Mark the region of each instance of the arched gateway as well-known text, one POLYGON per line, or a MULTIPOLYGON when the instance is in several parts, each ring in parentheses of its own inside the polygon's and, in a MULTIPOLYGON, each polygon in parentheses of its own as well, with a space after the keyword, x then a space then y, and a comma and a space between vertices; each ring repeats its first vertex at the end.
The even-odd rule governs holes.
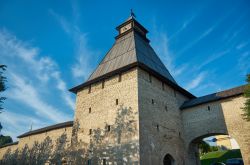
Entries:
POLYGON ((163 160, 163 165, 174 165, 174 161, 173 157, 169 154, 166 154, 163 160))
MULTIPOLYGON (((103 59, 87 80, 81 84, 69 90, 76 94, 76 107, 74 120, 74 126, 66 124, 61 124, 31 131, 19 136, 19 143, 12 144, 12 148, 21 148, 28 142, 30 147, 38 137, 40 141, 47 136, 53 137, 53 142, 60 136, 57 131, 60 130, 68 133, 72 129, 72 138, 84 144, 85 151, 89 151, 89 156, 87 160, 93 164, 107 163, 116 164, 135 164, 148 165, 161 164, 192 165, 199 164, 197 152, 197 139, 210 135, 223 134, 229 135, 236 139, 239 144, 245 164, 250 164, 250 123, 243 120, 241 115, 243 106, 245 101, 242 95, 244 90, 244 86, 213 94, 201 97, 196 97, 186 90, 177 84, 173 77, 150 45, 150 41, 147 37, 148 31, 131 15, 128 19, 117 27, 118 34, 112 47, 106 54, 103 59)), ((0 148, 0 160, 6 151, 10 146, 0 148)), ((86 161, 81 164, 87 164, 86 161)))
POLYGON ((181 107, 182 111, 183 122, 185 135, 185 142, 188 155, 187 155, 189 164, 199 164, 199 158, 197 152, 197 145, 199 141, 206 137, 218 135, 229 135, 236 140, 240 147, 243 158, 245 164, 250 164, 250 155, 249 157, 250 149, 250 122, 243 120, 242 115, 242 108, 244 105, 244 99, 242 93, 244 90, 244 86, 235 88, 195 99, 186 103, 181 107))

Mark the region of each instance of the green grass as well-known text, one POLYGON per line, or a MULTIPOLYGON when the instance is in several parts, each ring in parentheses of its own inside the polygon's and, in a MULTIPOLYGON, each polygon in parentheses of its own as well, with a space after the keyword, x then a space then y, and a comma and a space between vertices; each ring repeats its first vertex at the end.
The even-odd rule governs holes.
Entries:
POLYGON ((218 162, 224 162, 224 164, 226 160, 230 158, 240 158, 242 157, 239 149, 235 150, 221 151, 210 152, 206 154, 201 157, 201 165, 210 165, 211 163, 218 162))

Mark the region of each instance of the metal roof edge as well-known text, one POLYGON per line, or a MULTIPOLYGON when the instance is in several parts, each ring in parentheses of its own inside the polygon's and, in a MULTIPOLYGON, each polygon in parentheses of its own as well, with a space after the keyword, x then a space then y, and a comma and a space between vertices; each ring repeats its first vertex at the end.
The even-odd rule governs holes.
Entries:
POLYGON ((189 100, 185 102, 181 105, 180 110, 188 109, 189 108, 204 104, 212 102, 221 100, 226 99, 233 97, 239 96, 244 94, 243 88, 244 88, 248 85, 244 84, 246 85, 243 85, 235 87, 225 90, 221 91, 206 95, 189 100), (185 105, 185 104, 189 104, 188 103, 195 100, 196 99, 200 99, 211 96, 213 95, 217 96, 216 97, 203 101, 197 102, 199 103, 194 103, 189 105, 185 105), (232 92, 234 91, 232 90, 236 90, 239 89, 239 91, 232 92), (224 94, 226 93, 228 94, 224 96, 221 94, 224 94), (231 92, 233 93, 230 93, 231 92))
POLYGON ((69 121, 65 122, 56 124, 41 128, 27 132, 18 136, 17 137, 17 138, 21 138, 32 135, 42 133, 48 131, 55 130, 53 129, 58 129, 66 127, 70 127, 73 126, 73 121, 69 121))
POLYGON ((119 73, 124 72, 130 69, 138 66, 142 69, 147 71, 154 75, 158 78, 162 80, 169 85, 181 93, 190 98, 196 98, 196 96, 195 96, 183 88, 178 85, 174 83, 169 80, 152 69, 142 63, 136 62, 131 64, 116 70, 106 74, 102 76, 97 78, 90 81, 88 81, 70 89, 68 90, 76 94, 78 90, 80 90, 85 87, 93 83, 95 83, 119 73))
POLYGON ((17 141, 16 142, 8 143, 0 146, 0 148, 3 148, 9 146, 16 145, 20 142, 17 141))

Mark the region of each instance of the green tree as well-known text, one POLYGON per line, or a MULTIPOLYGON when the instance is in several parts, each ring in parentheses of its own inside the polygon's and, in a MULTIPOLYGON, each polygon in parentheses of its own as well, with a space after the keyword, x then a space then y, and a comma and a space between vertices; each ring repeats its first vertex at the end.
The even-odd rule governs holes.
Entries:
POLYGON ((244 103, 244 107, 242 108, 244 112, 243 117, 245 120, 250 121, 250 74, 248 74, 247 77, 246 82, 247 80, 247 85, 246 85, 244 93, 244 97, 246 98, 246 102, 244 103))
MULTIPOLYGON (((7 81, 6 78, 5 76, 4 78, 3 71, 7 70, 6 69, 6 65, 0 65, 0 92, 2 92, 6 90, 6 87, 5 82, 7 81)), ((3 101, 7 98, 1 96, 0 99, 0 112, 1 114, 3 107, 2 109, 2 105, 3 101)))
POLYGON ((10 136, 6 136, 0 135, 0 146, 4 145, 5 144, 12 143, 13 141, 11 137, 10 136))
POLYGON ((202 140, 198 145, 199 150, 200 154, 201 155, 202 155, 211 151, 211 149, 209 145, 209 144, 202 140))

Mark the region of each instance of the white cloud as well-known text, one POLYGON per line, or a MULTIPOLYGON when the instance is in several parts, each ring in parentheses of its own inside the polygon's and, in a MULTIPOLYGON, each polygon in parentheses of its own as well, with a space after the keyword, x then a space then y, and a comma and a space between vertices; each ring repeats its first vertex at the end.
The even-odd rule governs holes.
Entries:
POLYGON ((4 29, 0 29, 0 55, 1 63, 6 64, 7 66, 6 76, 8 80, 7 84, 8 88, 3 94, 7 97, 5 104, 5 112, 0 115, 0 120, 5 129, 3 131, 6 135, 10 135, 14 138, 18 135, 25 132, 29 129, 31 122, 35 126, 32 128, 38 128, 50 124, 71 120, 70 112, 64 109, 59 110, 58 106, 63 107, 67 105, 72 109, 74 108, 74 102, 66 88, 66 84, 60 76, 60 71, 57 63, 47 56, 42 56, 38 48, 33 46, 16 38, 13 34, 4 29), (53 105, 57 100, 61 100, 61 105, 53 105))
POLYGON ((213 26, 209 28, 205 31, 199 36, 194 40, 190 42, 183 48, 177 53, 179 55, 185 52, 201 41, 201 40, 207 36, 214 30, 216 26, 214 24, 213 26))
POLYGON ((177 36, 185 29, 190 25, 192 21, 196 18, 197 14, 190 17, 190 18, 184 21, 181 27, 182 28, 178 28, 180 29, 178 30, 173 34, 169 37, 169 41, 176 37, 177 36))
POLYGON ((176 66, 174 61, 175 61, 174 56, 169 49, 168 38, 166 33, 162 32, 158 31, 160 30, 155 29, 154 34, 154 36, 152 40, 153 46, 158 56, 160 57, 164 64, 172 75, 175 77, 179 76, 187 67, 187 65, 176 66))
POLYGON ((67 105, 70 107, 71 107, 72 111, 75 107, 75 103, 72 99, 68 93, 68 88, 67 90, 66 84, 60 77, 60 72, 54 72, 52 76, 57 80, 57 86, 56 84, 57 90, 58 88, 61 92, 61 97, 65 100, 67 105))
POLYGON ((236 46, 236 49, 240 50, 245 47, 248 43, 249 42, 243 42, 239 44, 236 46))
POLYGON ((47 124, 43 121, 36 117, 27 115, 23 115, 22 112, 14 113, 12 109, 6 109, 5 112, 0 115, 0 120, 3 125, 2 134, 11 136, 15 142, 17 140, 16 137, 16 136, 24 133, 25 132, 29 131, 31 127, 32 124, 32 130, 43 127, 44 126, 49 124, 47 122, 47 124))
POLYGON ((208 59, 204 60, 204 62, 197 66, 199 67, 196 68, 200 69, 210 63, 222 57, 230 52, 230 50, 226 50, 224 51, 215 53, 209 56, 208 59))
POLYGON ((250 57, 250 51, 245 51, 247 52, 242 53, 238 59, 238 67, 240 70, 242 75, 246 75, 246 74, 250 73, 250 63, 249 65, 250 57))
POLYGON ((201 84, 204 79, 206 75, 206 72, 201 72, 198 76, 189 83, 186 85, 185 89, 189 90, 193 89, 197 87, 201 84))
MULTIPOLYGON (((21 76, 14 76, 14 80, 15 78, 21 82, 24 80, 20 77, 25 77, 25 75, 29 74, 29 81, 35 81, 37 78, 39 83, 40 84, 48 85, 47 82, 54 78, 55 82, 58 86, 65 83, 60 76, 60 73, 57 65, 55 61, 50 58, 46 56, 41 56, 38 48, 32 46, 27 43, 17 39, 14 35, 10 34, 7 30, 0 30, 0 45, 1 55, 5 60, 8 66, 8 70, 11 71, 11 75, 23 75, 21 76), (57 75, 56 77, 53 75, 57 75)), ((74 106, 72 106, 73 99, 70 97, 69 93, 66 93, 66 84, 63 88, 56 88, 59 90, 62 97, 66 102, 73 111, 74 106)), ((31 87, 36 86, 34 82, 31 85, 31 87)), ((13 86, 16 86, 15 81, 13 81, 13 86)), ((40 89, 33 89, 37 91, 40 89)))
POLYGON ((80 16, 79 8, 77 7, 76 2, 72 3, 73 21, 71 22, 67 20, 62 16, 58 14, 54 11, 53 10, 49 10, 50 14, 54 17, 61 27, 65 32, 65 33, 71 37, 75 45, 75 58, 76 60, 72 67, 72 74, 75 79, 82 81, 87 79, 91 71, 92 71, 91 60, 94 59, 97 54, 96 52, 90 49, 87 43, 88 43, 87 34, 82 32, 81 31, 78 25, 78 20, 80 16))
POLYGON ((67 120, 68 118, 54 107, 45 102, 41 99, 37 90, 37 89, 30 84, 22 78, 11 71, 9 75, 8 80, 12 82, 12 88, 5 92, 7 92, 7 97, 13 99, 14 99, 25 104, 35 110, 35 112, 38 116, 42 116, 54 122, 59 122, 67 120))

